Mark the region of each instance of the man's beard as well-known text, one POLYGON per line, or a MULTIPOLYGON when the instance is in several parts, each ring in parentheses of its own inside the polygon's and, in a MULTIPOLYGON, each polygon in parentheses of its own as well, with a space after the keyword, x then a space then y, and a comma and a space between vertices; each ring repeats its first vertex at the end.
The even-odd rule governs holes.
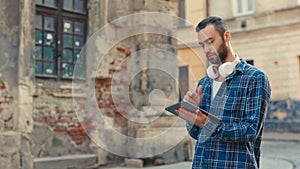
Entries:
POLYGON ((222 47, 223 48, 222 52, 219 53, 218 51, 219 55, 219 56, 221 63, 223 63, 227 57, 228 52, 227 48, 225 44, 223 44, 222 47))
POLYGON ((225 44, 224 42, 221 47, 221 51, 217 51, 218 57, 219 58, 215 60, 213 64, 222 64, 225 60, 227 58, 228 50, 226 45, 225 44))

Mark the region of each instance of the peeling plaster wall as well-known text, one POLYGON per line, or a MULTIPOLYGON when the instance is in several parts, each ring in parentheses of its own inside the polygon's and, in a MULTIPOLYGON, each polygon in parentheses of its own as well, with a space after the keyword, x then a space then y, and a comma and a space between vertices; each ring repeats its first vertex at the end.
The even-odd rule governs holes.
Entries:
MULTIPOLYGON (((156 122, 144 124, 132 122, 125 117, 133 116, 138 119, 146 119, 156 115, 155 112, 146 112, 145 110, 151 106, 149 98, 151 92, 155 89, 161 90, 171 100, 178 100, 178 94, 176 90, 176 81, 178 78, 176 41, 170 37, 176 36, 173 31, 159 24, 154 25, 150 17, 145 20, 140 21, 141 26, 133 25, 136 27, 141 27, 145 26, 155 30, 160 33, 154 34, 148 33, 131 36, 113 45, 108 53, 104 53, 106 45, 109 46, 109 41, 107 42, 100 37, 96 40, 95 51, 91 54, 98 56, 104 56, 97 73, 96 78, 96 95, 99 107, 115 130, 125 135, 136 137, 142 132, 147 133, 152 132, 159 135, 161 128, 165 129, 171 126, 162 124, 172 124, 170 117, 162 115, 159 119, 161 125, 154 125, 156 122), (131 104, 137 110, 141 110, 141 112, 132 111, 131 104), (158 65, 163 65, 166 70, 160 70, 158 65), (163 36, 167 32, 169 36, 163 36), (128 100, 128 90, 130 99, 128 100), (159 60, 159 63, 155 62, 159 60)), ((141 12, 158 12, 177 15, 177 1, 173 1, 159 0, 154 2, 146 0, 122 1, 110 0, 105 2, 109 9, 102 14, 107 16, 107 21, 111 22, 122 17, 141 12)), ((187 159, 182 153, 184 143, 170 151, 160 156, 166 164, 187 159), (178 157, 173 156, 177 153, 178 157)), ((122 29, 133 29, 130 21, 125 21, 119 24, 111 24, 107 34, 114 40, 118 39, 123 36, 122 29)), ((125 145, 120 151, 134 154, 143 151, 140 147, 128 148, 133 145, 125 145)), ((121 143, 121 140, 111 139, 116 144, 127 144, 126 141, 121 143)), ((93 67, 96 63, 87 63, 93 67)), ((165 22, 172 24, 169 20, 165 22)))
POLYGON ((18 66, 19 42, 19 11, 19 4, 17 0, 11 1, 0 1, 0 16, 2 16, 0 23, 0 58, 1 60, 0 79, 2 83, 1 92, 1 96, 3 101, 1 103, 1 108, 2 110, 0 115, 0 119, 2 123, 0 126, 0 130, 12 130, 17 127, 16 121, 14 121, 16 114, 13 113, 18 111, 17 107, 18 99, 18 76, 16 76, 18 73, 18 66), (4 98, 10 97, 9 101, 4 98), (3 124, 4 121, 7 124, 3 124), (15 18, 17 19, 10 19, 15 18))
POLYGON ((32 30, 32 17, 31 13, 32 9, 32 0, 25 0, 21 2, 17 0, 13 0, 9 1, 0 1, 0 14, 1 18, 0 25, 0 104, 0 138, 1 142, 0 149, 0 168, 11 169, 33 169, 33 158, 30 149, 30 139, 28 135, 31 131, 33 123, 32 120, 32 95, 31 95, 33 87, 32 78, 32 73, 30 67, 32 61, 31 58, 33 51, 32 30))
MULTIPOLYGON (((39 79, 34 97, 34 106, 33 117, 36 125, 35 129, 39 130, 40 127, 37 126, 41 125, 48 126, 55 136, 55 133, 65 135, 64 140, 68 140, 69 144, 75 146, 66 146, 69 147, 81 149, 86 149, 85 153, 86 152, 90 151, 88 144, 91 142, 82 125, 90 123, 88 119, 78 119, 75 110, 73 103, 73 98, 71 84, 58 83, 48 81, 47 83, 42 83, 39 79)), ((34 132, 33 136, 34 142, 39 140, 39 135, 35 135, 40 132, 34 132)), ((83 97, 82 104, 78 106, 84 111, 85 105, 84 99, 83 97)), ((50 152, 52 151, 50 148, 49 152, 55 155, 55 152, 50 152)), ((60 155, 66 155, 65 153, 60 155)), ((77 151, 75 150, 69 150, 72 151, 77 151)), ((36 157, 41 157, 40 155, 36 157)), ((39 148, 38 146, 35 148, 39 148)))
MULTIPOLYGON (((153 63, 150 61, 156 59, 149 51, 145 56, 133 55, 136 51, 154 48, 160 49, 173 54, 172 57, 165 57, 165 53, 161 53, 161 61, 168 63, 174 67, 171 74, 178 76, 177 63, 177 50, 175 40, 167 36, 149 34, 130 37, 114 45, 106 55, 105 53, 105 58, 97 73, 95 80, 96 95, 99 108, 105 112, 108 118, 112 118, 113 124, 117 129, 121 129, 123 134, 127 135, 136 136, 138 128, 145 126, 128 127, 132 126, 128 120, 121 115, 121 113, 128 113, 127 105, 134 104, 135 107, 142 110, 145 106, 149 106, 149 93, 156 88, 164 90, 168 96, 173 95, 175 99, 177 95, 174 91, 176 83, 170 83, 169 77, 158 70, 149 70, 139 73, 132 81, 131 86, 123 86, 129 80, 126 76, 126 71, 129 75, 138 69, 148 69, 153 63), (121 76, 113 83, 120 89, 132 88, 131 98, 130 102, 124 101, 125 93, 120 92, 115 103, 113 100, 111 94, 112 76, 121 76), (127 63, 122 63, 126 58, 131 58, 133 62, 127 63), (116 110, 116 104, 125 108, 116 110), (125 75, 120 73, 125 71, 125 75)), ((83 129, 83 127, 92 131, 97 127, 103 127, 91 122, 92 120, 88 118, 78 119, 74 110, 73 101, 73 97, 82 102, 77 106, 84 112, 86 108, 85 97, 75 96, 72 93, 72 81, 60 81, 36 78, 35 83, 35 88, 33 100, 33 117, 35 125, 32 134, 30 135, 33 142, 32 151, 35 157, 57 156, 75 153, 97 153, 95 147, 83 129), (47 138, 40 136, 45 131, 47 138), (61 143, 63 146, 57 143, 61 143)), ((169 14, 177 14, 177 0, 158 0, 154 4, 152 0, 136 0, 132 1, 124 0, 90 0, 88 6, 89 13, 88 30, 88 38, 100 29, 107 23, 126 15, 147 11, 152 12, 161 12, 169 14)), ((103 41, 97 41, 95 45, 100 48, 92 55, 103 55, 101 48, 103 41)), ((110 31, 117 32, 121 29, 116 25, 112 25, 110 31)), ((156 30, 167 31, 158 24, 155 28, 156 30)), ((108 153, 103 152, 99 156, 104 160, 108 153)), ((90 59, 87 59, 87 64, 98 64, 96 63, 89 63, 90 59)), ((161 126, 156 126, 152 128, 158 128, 161 126)), ((164 120, 168 122, 168 118, 164 120)), ((101 162, 105 164, 105 160, 101 162)), ((115 140, 117 145, 118 140, 115 140)), ((87 93, 80 93, 83 95, 87 93)), ((112 36, 118 36, 117 34, 112 36)))

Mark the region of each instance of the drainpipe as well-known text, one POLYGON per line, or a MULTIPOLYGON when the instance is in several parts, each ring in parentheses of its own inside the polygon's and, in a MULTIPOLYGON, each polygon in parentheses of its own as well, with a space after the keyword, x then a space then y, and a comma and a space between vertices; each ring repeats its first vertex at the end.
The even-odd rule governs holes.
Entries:
POLYGON ((209 16, 209 0, 206 0, 206 16, 209 16))

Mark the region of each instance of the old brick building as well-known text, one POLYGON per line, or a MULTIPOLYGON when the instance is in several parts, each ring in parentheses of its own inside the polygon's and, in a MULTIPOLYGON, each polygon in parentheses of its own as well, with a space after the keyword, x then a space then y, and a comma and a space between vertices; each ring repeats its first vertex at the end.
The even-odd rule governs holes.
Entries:
MULTIPOLYGON (((156 112, 153 108, 161 103, 157 96, 167 96, 166 104, 170 104, 178 100, 177 81, 178 76, 177 67, 177 51, 174 27, 178 22, 171 17, 177 14, 177 0, 144 0, 25 0, 0 1, 1 10, 0 39, 1 60, 0 87, 0 135, 1 141, 0 168, 17 169, 43 168, 43 163, 47 164, 47 158, 64 156, 78 154, 93 154, 92 158, 96 158, 92 164, 107 164, 107 157, 118 160, 117 156, 98 146, 97 139, 108 139, 114 146, 122 144, 122 153, 126 153, 130 157, 139 157, 139 152, 157 155, 156 143, 148 147, 142 142, 138 146, 110 136, 111 131, 97 121, 97 117, 91 115, 88 99, 91 90, 97 104, 96 109, 103 113, 105 121, 112 125, 114 131, 133 138, 149 138, 164 132, 173 125, 176 118, 160 112, 156 112), (113 22, 119 18, 146 12, 157 12, 166 17, 142 17, 138 20, 120 20, 123 22, 113 22), (121 32, 127 28, 143 28, 136 34, 125 36, 121 32), (74 86, 74 81, 87 85, 92 79, 93 85, 88 92, 85 88, 74 86), (103 40, 98 32, 104 26, 108 26, 106 37, 110 38, 103 40), (89 46, 82 52, 83 47, 90 39, 95 50, 89 51, 89 46), (97 65, 92 58, 104 55, 104 61, 97 65), (129 112, 132 118, 140 120, 151 119, 146 124, 139 121, 128 120, 129 112), (89 66, 96 66, 97 73, 88 71, 89 66), (121 92, 115 95, 112 90, 112 84, 121 92), (105 46, 113 41, 112 47, 105 53, 105 46), (127 105, 133 105, 135 111, 130 111, 127 105), (103 129, 107 133, 99 137, 103 129), (89 136, 96 136, 93 142, 89 136), (129 100, 124 99, 124 95, 129 96, 129 100), (145 114, 136 114, 136 110, 145 114), (125 78, 133 73, 130 79, 125 78), (150 100, 154 95, 154 103, 150 100), (114 42, 115 38, 120 41, 114 42)), ((179 138, 185 140, 176 148, 172 144, 159 156, 161 164, 190 159, 190 141, 186 138, 179 138)), ((178 142, 177 134, 173 133, 171 138, 158 145, 167 145, 171 141, 178 142)), ((184 131, 184 125, 182 121, 177 123, 172 132, 184 131)), ((66 167, 75 167, 70 162, 66 167)), ((51 165, 60 165, 54 161, 51 165)))

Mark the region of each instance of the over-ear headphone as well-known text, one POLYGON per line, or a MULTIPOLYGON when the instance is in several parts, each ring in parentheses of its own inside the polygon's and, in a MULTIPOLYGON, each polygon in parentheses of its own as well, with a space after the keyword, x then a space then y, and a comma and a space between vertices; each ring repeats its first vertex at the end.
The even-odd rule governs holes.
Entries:
POLYGON ((235 69, 235 68, 240 61, 239 57, 237 56, 236 56, 233 62, 226 62, 219 66, 214 64, 215 65, 210 65, 207 69, 207 74, 211 79, 215 79, 219 77, 220 76, 225 77, 225 78, 231 74, 235 69))

